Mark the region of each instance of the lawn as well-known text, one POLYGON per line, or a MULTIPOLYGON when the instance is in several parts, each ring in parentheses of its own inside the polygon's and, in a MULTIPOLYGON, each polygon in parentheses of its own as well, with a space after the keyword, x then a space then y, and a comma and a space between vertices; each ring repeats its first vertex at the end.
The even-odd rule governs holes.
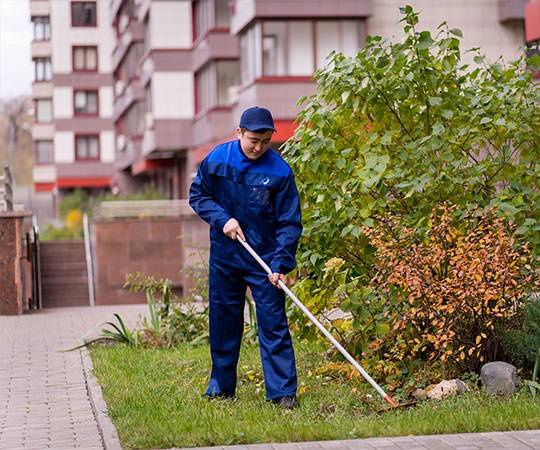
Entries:
POLYGON ((504 400, 489 398, 477 392, 439 402, 426 402, 408 410, 378 412, 383 404, 369 386, 361 380, 329 375, 320 370, 324 349, 295 343, 299 376, 300 409, 292 411, 282 410, 264 400, 264 390, 257 346, 244 348, 240 359, 237 398, 233 400, 208 400, 201 397, 207 382, 210 364, 208 346, 184 346, 174 350, 137 349, 125 346, 105 347, 94 347, 91 351, 96 376, 104 391, 110 414, 117 428, 124 448, 165 448, 257 443, 345 439, 365 437, 528 429, 540 428, 540 398, 533 399, 524 389, 518 396, 504 400))

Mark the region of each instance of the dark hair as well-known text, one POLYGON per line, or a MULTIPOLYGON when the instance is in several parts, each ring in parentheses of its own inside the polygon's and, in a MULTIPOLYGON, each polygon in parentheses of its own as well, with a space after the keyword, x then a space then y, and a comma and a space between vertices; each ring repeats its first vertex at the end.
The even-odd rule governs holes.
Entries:
POLYGON ((268 131, 272 131, 273 132, 275 130, 269 129, 264 129, 252 130, 248 130, 248 129, 244 127, 240 127, 241 132, 242 136, 245 132, 245 131, 249 131, 258 134, 262 134, 268 131))

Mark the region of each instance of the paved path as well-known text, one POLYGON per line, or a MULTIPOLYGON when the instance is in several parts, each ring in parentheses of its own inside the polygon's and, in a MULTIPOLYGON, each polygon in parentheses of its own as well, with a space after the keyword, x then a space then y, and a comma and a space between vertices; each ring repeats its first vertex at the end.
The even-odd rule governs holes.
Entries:
POLYGON ((118 312, 130 323, 134 323, 139 315, 146 312, 147 305, 57 308, 39 311, 21 316, 0 316, 0 449, 40 449, 52 448, 57 450, 78 448, 87 449, 102 449, 103 445, 89 399, 82 367, 81 355, 79 351, 64 353, 57 351, 74 346, 77 339, 100 323, 112 319, 113 312, 118 312))
POLYGON ((221 447, 212 447, 200 448, 196 450, 453 450, 523 450, 540 449, 540 430, 531 430, 529 431, 503 432, 477 433, 427 436, 415 436, 384 438, 378 438, 332 441, 309 442, 303 443, 242 445, 221 447))
MULTIPOLYGON (((78 338, 101 322, 112 319, 112 314, 117 311, 132 325, 141 314, 146 314, 146 305, 106 306, 91 308, 62 308, 45 310, 22 316, 10 317, 0 316, 0 449, 30 449, 41 450, 49 448, 57 450, 78 449, 95 450, 104 448, 89 398, 83 372, 81 354, 77 352, 61 353, 57 350, 71 347, 78 338)), ((464 450, 481 449, 497 450, 540 449, 540 430, 515 432, 506 432, 366 439, 285 444, 271 444, 223 447, 212 447, 212 450, 313 450, 434 449, 438 450, 455 449, 464 450)))

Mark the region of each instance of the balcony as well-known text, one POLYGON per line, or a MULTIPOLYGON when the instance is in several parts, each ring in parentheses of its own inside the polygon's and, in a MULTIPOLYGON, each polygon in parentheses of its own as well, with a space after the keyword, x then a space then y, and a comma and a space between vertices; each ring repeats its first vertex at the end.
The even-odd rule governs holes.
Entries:
POLYGON ((216 32, 211 31, 205 38, 198 42, 192 53, 192 71, 198 71, 204 64, 213 59, 232 59, 239 58, 240 56, 238 39, 227 32, 220 31, 216 32))
POLYGON ((51 41, 35 41, 35 40, 31 42, 31 52, 32 58, 51 58, 52 52, 51 41))
POLYGON ((53 95, 53 83, 49 81, 42 81, 38 82, 32 82, 32 97, 37 98, 42 98, 46 97, 51 99, 53 95))
POLYGON ((31 17, 36 16, 46 16, 50 15, 50 0, 30 0, 30 15, 31 17))
POLYGON ((33 179, 34 183, 52 183, 56 181, 56 166, 53 164, 41 164, 39 165, 34 165, 33 170, 33 179))
POLYGON ((296 103, 299 97, 312 95, 315 91, 315 83, 308 77, 265 77, 257 79, 249 85, 243 88, 240 93, 239 100, 233 112, 233 117, 239 117, 244 109, 254 105, 263 105, 271 110, 275 119, 294 119, 300 110, 296 103))
POLYGON ((33 140, 52 140, 54 137, 54 132, 55 128, 53 123, 35 123, 32 127, 32 136, 33 140))
POLYGON ((140 84, 138 79, 132 79, 130 82, 120 95, 115 96, 113 112, 114 123, 122 116, 131 105, 134 101, 140 101, 144 100, 145 96, 144 91, 140 84))
POLYGON ((523 21, 525 17, 525 6, 528 0, 499 0, 498 4, 499 22, 504 23, 517 20, 523 21))
POLYGON ((232 139, 236 125, 232 115, 232 108, 219 108, 211 110, 196 119, 193 124, 193 146, 198 147, 216 141, 232 139))
POLYGON ((145 157, 152 155, 152 157, 171 157, 171 152, 175 152, 187 149, 192 145, 192 123, 191 119, 154 119, 152 129, 146 129, 144 134, 142 146, 142 155, 145 157))
POLYGON ((115 48, 113 52, 112 58, 113 64, 113 70, 117 70, 116 69, 125 56, 130 47, 133 42, 140 41, 144 41, 144 28, 142 24, 133 20, 132 20, 127 27, 127 28, 121 36, 118 43, 115 48))
POLYGON ((141 67, 140 82, 143 87, 150 81, 154 72, 165 71, 163 72, 180 71, 192 71, 192 51, 187 49, 152 49, 145 54, 140 65, 141 67))
POLYGON ((311 0, 307 2, 304 0, 234 0, 232 4, 234 13, 231 18, 231 30, 232 34, 237 34, 251 22, 255 19, 274 19, 313 18, 359 18, 371 16, 373 11, 373 0, 336 0, 332 1, 324 0, 311 0))

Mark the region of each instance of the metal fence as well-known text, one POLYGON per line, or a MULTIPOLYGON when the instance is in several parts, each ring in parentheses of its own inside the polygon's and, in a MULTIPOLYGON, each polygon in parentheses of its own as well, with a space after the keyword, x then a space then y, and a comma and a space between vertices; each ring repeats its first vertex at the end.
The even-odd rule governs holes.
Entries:
POLYGON ((3 167, 4 171, 4 175, 0 177, 0 211, 13 211, 13 179, 8 164, 4 163, 3 167))

